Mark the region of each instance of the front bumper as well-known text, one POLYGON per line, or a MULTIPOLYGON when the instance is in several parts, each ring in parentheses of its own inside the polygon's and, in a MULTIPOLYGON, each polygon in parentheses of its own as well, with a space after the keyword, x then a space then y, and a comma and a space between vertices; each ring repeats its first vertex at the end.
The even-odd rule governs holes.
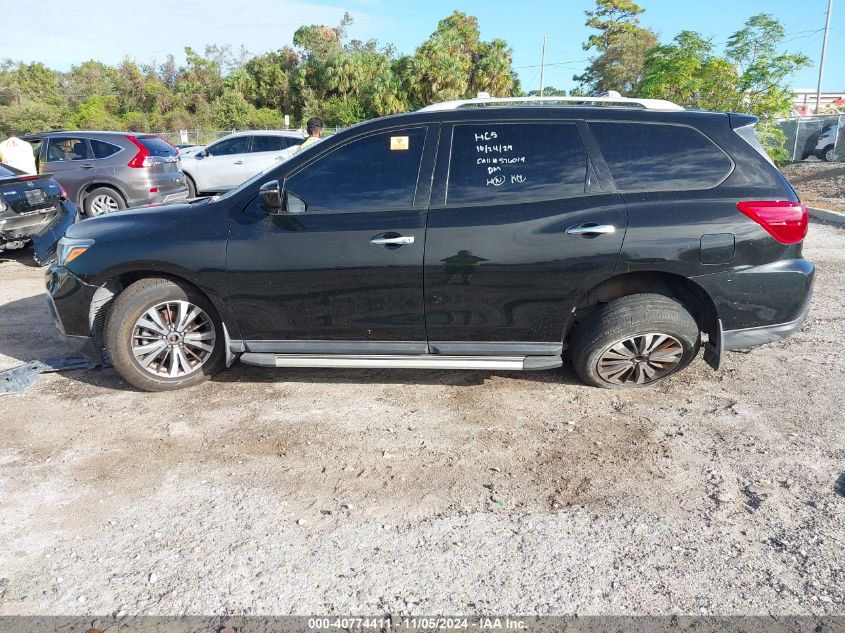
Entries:
POLYGON ((97 365, 105 365, 100 345, 92 329, 90 317, 90 309, 97 287, 84 283, 66 268, 58 266, 52 261, 45 275, 49 308, 55 324, 65 342, 75 351, 97 365))

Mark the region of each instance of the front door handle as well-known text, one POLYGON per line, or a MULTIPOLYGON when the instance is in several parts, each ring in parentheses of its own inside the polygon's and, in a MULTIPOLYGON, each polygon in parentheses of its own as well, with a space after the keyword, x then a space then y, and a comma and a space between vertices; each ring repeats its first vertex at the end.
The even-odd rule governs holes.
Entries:
POLYGON ((601 225, 594 223, 585 223, 580 225, 574 226, 567 228, 565 232, 570 235, 580 235, 588 237, 614 233, 616 230, 615 226, 611 225, 601 225))
POLYGON ((80 168, 85 169, 94 169, 95 167, 95 165, 86 163, 80 165, 80 168))
POLYGON ((378 236, 371 238, 370 243, 373 245, 397 245, 395 246, 413 244, 414 242, 414 236, 401 236, 391 237, 378 236))
POLYGON ((244 164, 244 160, 239 160, 234 162, 235 165, 240 165, 244 164))

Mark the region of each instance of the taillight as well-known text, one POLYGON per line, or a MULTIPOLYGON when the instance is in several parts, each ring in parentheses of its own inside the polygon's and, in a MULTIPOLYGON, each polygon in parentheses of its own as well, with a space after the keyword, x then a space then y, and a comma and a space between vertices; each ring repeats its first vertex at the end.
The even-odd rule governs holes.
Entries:
POLYGON ((145 146, 139 142, 135 136, 127 135, 126 138, 138 148, 138 153, 129 161, 128 166, 132 168, 142 168, 151 166, 152 160, 149 152, 145 146))
POLYGON ((64 187, 59 183, 60 193, 60 199, 64 201, 68 200, 68 195, 64 187))
POLYGON ((805 238, 808 228, 808 214, 806 206, 800 203, 787 201, 742 201, 737 203, 738 210, 745 214, 761 226, 782 244, 792 244, 800 242, 805 238))

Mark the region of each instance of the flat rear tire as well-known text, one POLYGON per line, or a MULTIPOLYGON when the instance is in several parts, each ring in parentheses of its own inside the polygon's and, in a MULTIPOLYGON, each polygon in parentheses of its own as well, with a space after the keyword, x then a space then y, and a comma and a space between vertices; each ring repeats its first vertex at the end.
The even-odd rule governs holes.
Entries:
POLYGON ((572 332, 572 360, 575 371, 587 385, 611 389, 648 387, 658 383, 685 368, 695 358, 701 343, 700 330, 695 320, 685 307, 674 299, 659 294, 637 294, 613 300, 594 309, 572 332))

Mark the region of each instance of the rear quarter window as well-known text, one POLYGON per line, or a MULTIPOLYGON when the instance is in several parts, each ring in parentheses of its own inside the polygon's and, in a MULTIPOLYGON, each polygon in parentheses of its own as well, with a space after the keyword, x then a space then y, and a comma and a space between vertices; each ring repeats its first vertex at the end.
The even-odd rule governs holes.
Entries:
POLYGON ((706 189, 718 185, 732 170, 733 164, 730 158, 708 138, 691 127, 680 125, 604 122, 590 122, 589 125, 611 172, 614 181, 619 191, 666 191, 706 189))
POLYGON ((113 155, 121 150, 123 148, 110 143, 94 139, 90 139, 91 147, 95 157, 99 159, 106 158, 113 155))

